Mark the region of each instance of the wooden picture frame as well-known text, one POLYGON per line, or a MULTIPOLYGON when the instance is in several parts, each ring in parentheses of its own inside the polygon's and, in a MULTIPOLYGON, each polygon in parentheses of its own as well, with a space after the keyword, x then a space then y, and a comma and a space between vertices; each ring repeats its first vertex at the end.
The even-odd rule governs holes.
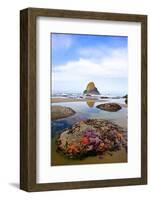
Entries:
POLYGON ((50 9, 32 8, 28 8, 20 11, 20 17, 20 189, 31 192, 36 191, 59 190, 70 189, 93 188, 116 186, 136 185, 147 184, 147 15, 123 14, 113 13, 93 12, 83 11, 61 10, 50 9), (36 18, 40 16, 49 17, 55 17, 75 19, 79 19, 100 20, 104 20, 126 22, 141 22, 141 177, 139 178, 111 179, 113 180, 94 180, 84 181, 70 182, 48 183, 36 183, 36 18))

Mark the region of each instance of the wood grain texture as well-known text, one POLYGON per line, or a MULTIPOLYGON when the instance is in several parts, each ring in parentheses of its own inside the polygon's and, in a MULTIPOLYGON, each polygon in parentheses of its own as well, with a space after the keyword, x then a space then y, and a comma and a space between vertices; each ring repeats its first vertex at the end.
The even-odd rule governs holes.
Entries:
POLYGON ((28 129, 28 66, 28 40, 28 13, 27 9, 25 12, 21 12, 20 17, 20 188, 23 189, 28 190, 28 183, 29 185, 28 174, 29 169, 28 166, 28 146, 27 148, 28 142, 28 135, 27 137, 28 129))
POLYGON ((145 15, 130 14, 112 13, 101 12, 83 11, 65 10, 56 9, 52 9, 36 8, 28 8, 32 13, 32 15, 37 16, 53 17, 70 18, 88 19, 93 20, 103 20, 120 21, 137 22, 143 22, 144 20, 145 15))
POLYGON ((36 46, 35 39, 36 41, 35 33, 36 29, 35 24, 35 19, 30 16, 29 9, 25 9, 20 14, 20 188, 29 191, 33 188, 36 182, 36 46))
POLYGON ((117 186, 134 185, 147 184, 147 16, 145 15, 122 14, 95 12, 64 10, 41 9, 39 8, 28 8, 20 11, 20 188, 26 191, 37 191, 56 190, 69 189, 92 188, 102 187, 117 186), (51 17, 57 17, 77 19, 104 20, 118 21, 137 22, 141 22, 141 177, 139 178, 118 179, 108 180, 97 180, 81 181, 73 182, 57 183, 51 183, 37 184, 36 181, 36 19, 38 16, 51 17))
POLYGON ((141 24, 141 174, 142 178, 147 184, 147 16, 144 16, 144 20, 141 24))

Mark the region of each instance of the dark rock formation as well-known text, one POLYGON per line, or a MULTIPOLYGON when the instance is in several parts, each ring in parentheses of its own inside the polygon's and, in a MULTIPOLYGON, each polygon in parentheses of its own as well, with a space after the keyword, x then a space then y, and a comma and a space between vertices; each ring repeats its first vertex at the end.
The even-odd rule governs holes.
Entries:
POLYGON ((127 149, 127 131, 117 125, 110 122, 106 120, 94 119, 90 119, 86 120, 83 120, 74 124, 72 128, 64 130, 59 136, 57 140, 57 151, 68 157, 74 159, 74 158, 79 159, 85 158, 87 156, 98 155, 102 155, 106 152, 109 152, 121 150, 123 148, 127 149))
POLYGON ((51 119, 54 120, 68 117, 75 114, 75 111, 72 109, 68 107, 60 106, 52 106, 51 109, 51 119))
POLYGON ((128 97, 127 93, 124 97, 123 95, 123 98, 128 98, 128 97))
POLYGON ((94 82, 89 82, 86 88, 86 90, 84 90, 83 94, 88 95, 99 95, 100 93, 96 87, 95 86, 94 82))
POLYGON ((128 103, 128 99, 126 97, 125 102, 127 105, 128 103))
POLYGON ((124 96, 122 97, 125 98, 125 103, 128 104, 128 95, 127 94, 124 96))
POLYGON ((95 106, 98 108, 106 111, 115 112, 121 109, 121 106, 119 104, 113 103, 104 103, 106 104, 102 104, 95 106))

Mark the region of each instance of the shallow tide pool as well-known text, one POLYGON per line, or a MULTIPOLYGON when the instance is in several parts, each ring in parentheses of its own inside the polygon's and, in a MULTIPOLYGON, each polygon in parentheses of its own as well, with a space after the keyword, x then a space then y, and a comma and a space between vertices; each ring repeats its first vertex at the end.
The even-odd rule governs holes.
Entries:
POLYGON ((51 165, 65 165, 84 164, 105 163, 110 163, 127 162, 127 153, 123 149, 117 152, 113 152, 112 155, 107 154, 102 157, 104 158, 100 158, 99 156, 88 157, 83 160, 77 160, 69 159, 62 155, 56 151, 56 139, 59 134, 66 128, 70 128, 73 124, 79 121, 86 119, 103 119, 111 121, 117 124, 123 128, 127 130, 127 109, 126 107, 122 107, 122 109, 116 112, 110 112, 101 110, 95 107, 98 105, 102 103, 106 103, 110 101, 118 103, 122 103, 125 101, 122 99, 111 99, 113 100, 109 100, 106 102, 95 102, 91 101, 83 102, 69 102, 53 103, 52 106, 55 105, 59 105, 69 107, 73 109, 76 113, 72 116, 65 118, 51 121, 51 165))

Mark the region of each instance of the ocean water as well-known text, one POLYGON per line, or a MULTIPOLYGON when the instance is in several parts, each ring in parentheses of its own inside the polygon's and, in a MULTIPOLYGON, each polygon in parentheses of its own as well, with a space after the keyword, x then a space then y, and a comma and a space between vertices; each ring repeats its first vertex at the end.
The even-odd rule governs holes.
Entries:
MULTIPOLYGON (((85 96, 80 92, 53 92, 52 95, 54 97, 65 97, 63 96, 70 97, 76 97, 85 96)), ((93 95, 99 97, 103 96, 112 97, 122 97, 126 95, 128 93, 124 92, 120 93, 122 92, 101 92, 101 94, 99 95, 93 95)))

